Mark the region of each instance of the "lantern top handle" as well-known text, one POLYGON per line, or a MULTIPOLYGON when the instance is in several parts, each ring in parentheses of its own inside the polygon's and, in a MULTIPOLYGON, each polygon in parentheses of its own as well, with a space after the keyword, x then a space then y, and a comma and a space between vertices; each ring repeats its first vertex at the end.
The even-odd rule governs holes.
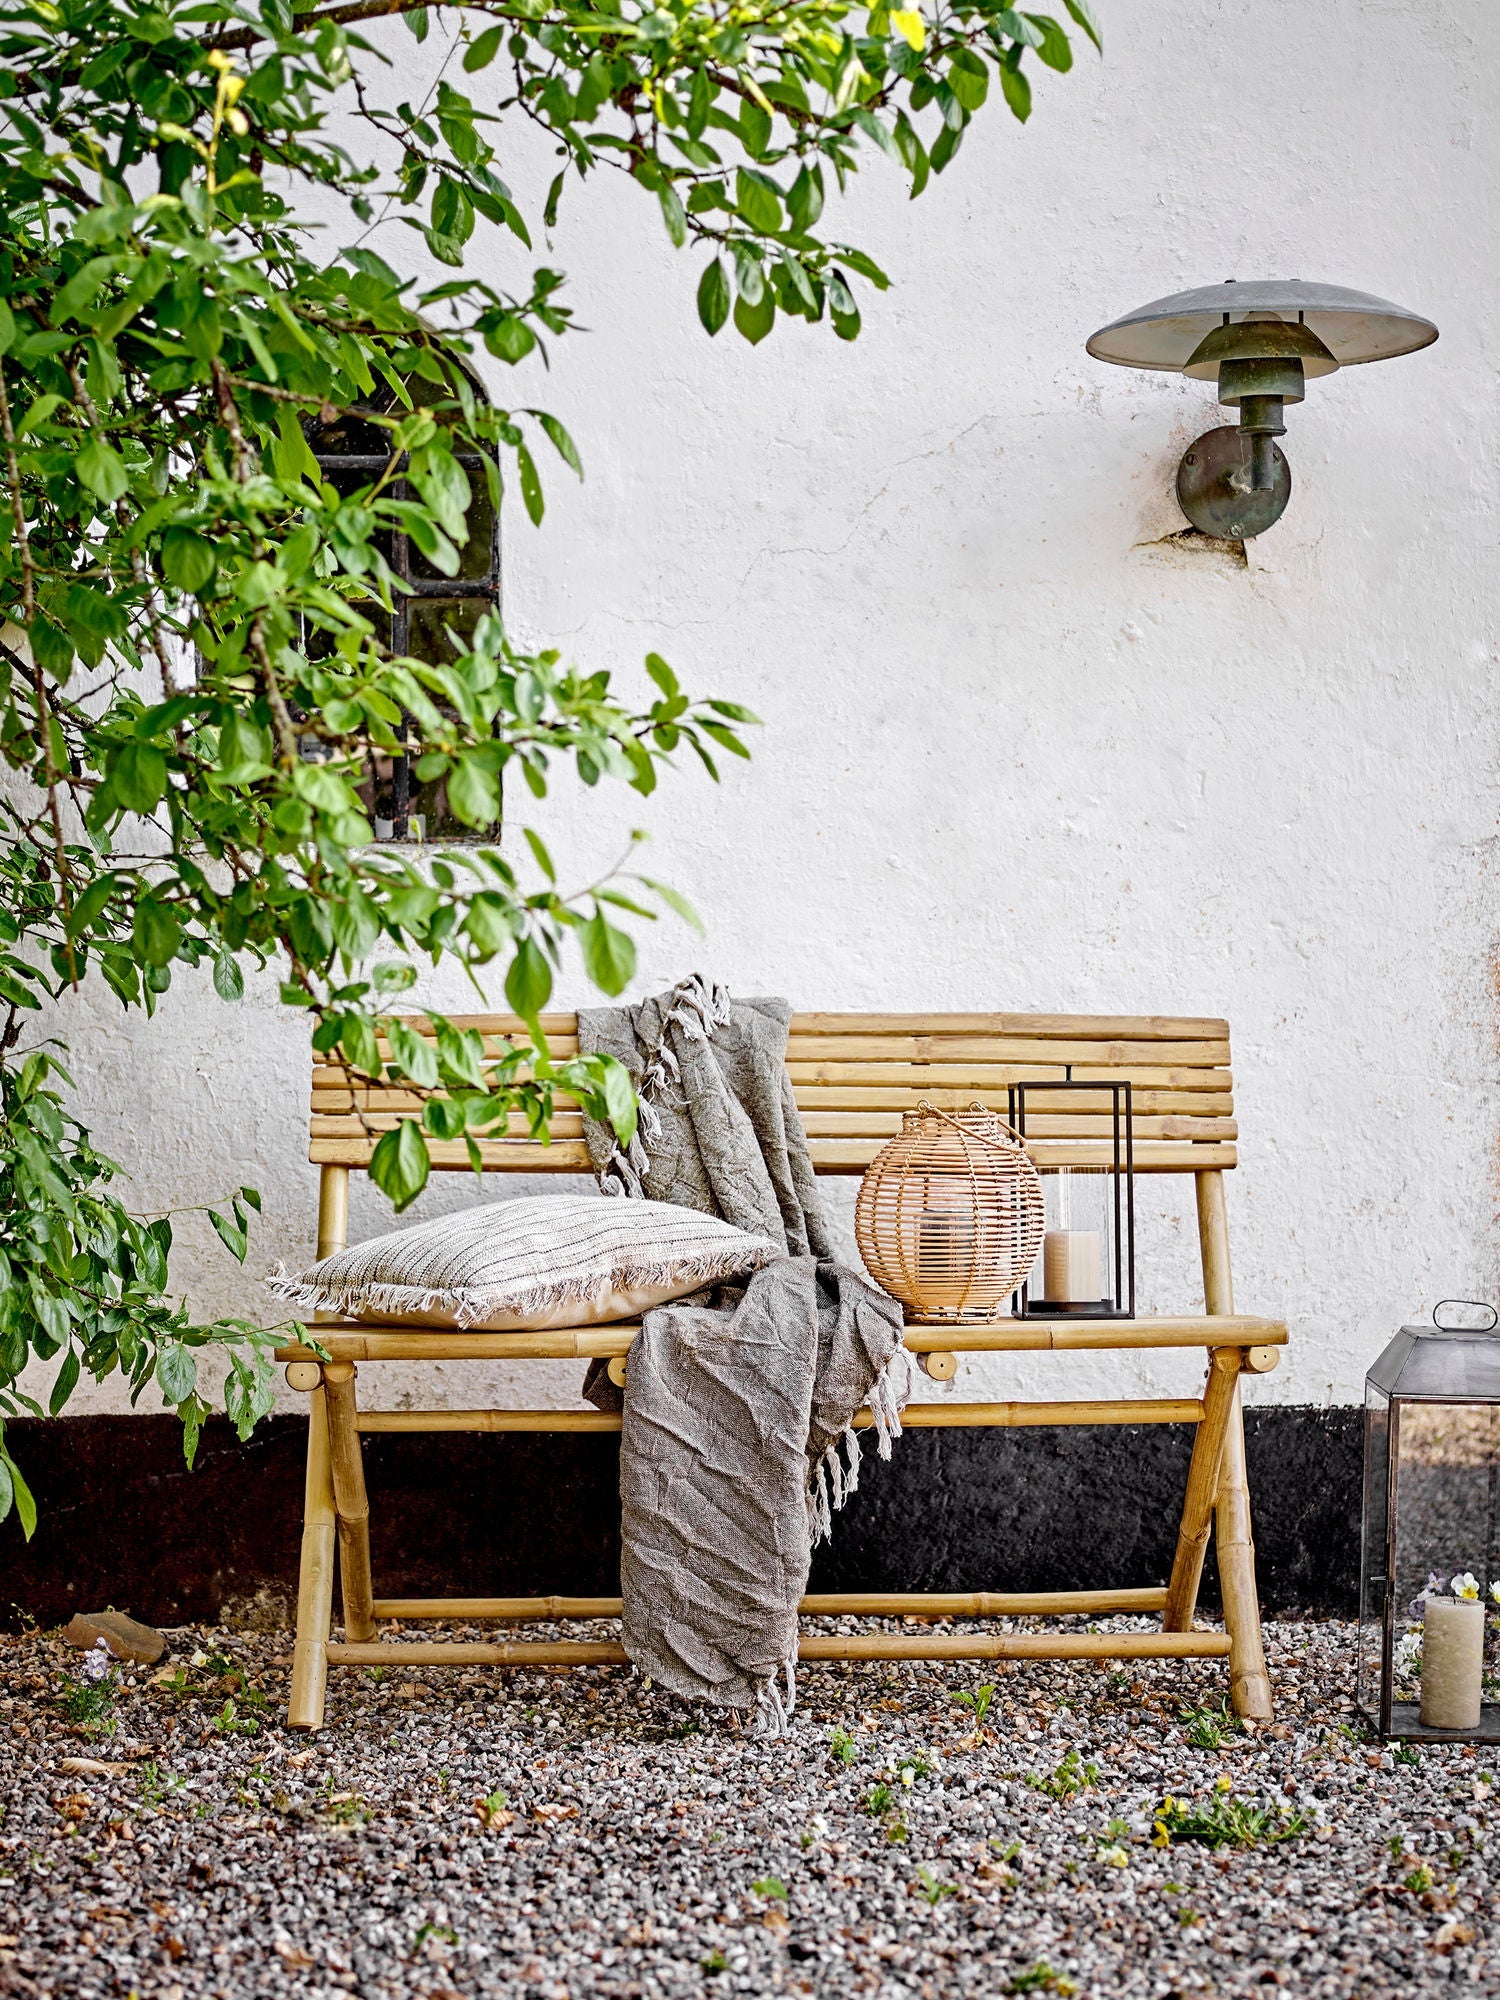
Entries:
POLYGON ((1433 1322, 1435 1327, 1445 1332, 1486 1333, 1494 1331, 1500 1323, 1500 1311, 1486 1302, 1456 1299, 1444 1299, 1433 1308, 1433 1322), (1448 1324, 1441 1316, 1446 1308, 1456 1308, 1489 1315, 1487 1324, 1448 1324))

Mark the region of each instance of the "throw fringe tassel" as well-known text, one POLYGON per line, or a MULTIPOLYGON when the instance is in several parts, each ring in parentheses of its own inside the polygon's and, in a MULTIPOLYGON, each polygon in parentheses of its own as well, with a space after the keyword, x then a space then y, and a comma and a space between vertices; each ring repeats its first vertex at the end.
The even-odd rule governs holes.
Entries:
MULTIPOLYGON (((826 1451, 815 1472, 809 1475, 807 1502, 813 1547, 832 1535, 832 1517, 858 1489, 861 1453, 858 1435, 851 1423, 826 1451), (840 1443, 844 1449, 844 1461, 839 1456, 840 1443)), ((897 1347, 871 1386, 869 1400, 879 1457, 890 1459, 893 1440, 902 1435, 901 1413, 910 1398, 914 1384, 912 1359, 904 1345, 897 1347)))
POLYGON ((785 1683, 785 1695, 779 1690, 775 1674, 758 1690, 756 1709, 751 1732, 755 1737, 784 1738, 790 1734, 790 1720, 796 1708, 796 1667, 794 1658, 784 1662, 781 1670, 785 1683))
POLYGON ((671 1025, 678 1025, 691 1040, 710 1041, 716 1028, 729 1024, 732 1005, 728 989, 693 972, 670 991, 661 1037, 643 1072, 637 1094, 639 1111, 637 1131, 629 1146, 622 1148, 617 1139, 598 1183, 605 1194, 632 1199, 645 1199, 644 1179, 650 1168, 649 1147, 660 1137, 662 1126, 656 1103, 666 1101, 670 1089, 681 1081, 680 1066, 665 1037, 671 1025))

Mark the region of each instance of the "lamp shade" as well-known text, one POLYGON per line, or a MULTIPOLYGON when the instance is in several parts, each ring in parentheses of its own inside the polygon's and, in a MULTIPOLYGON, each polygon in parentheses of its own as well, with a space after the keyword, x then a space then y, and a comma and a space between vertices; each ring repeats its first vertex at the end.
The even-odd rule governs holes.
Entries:
POLYGON ((1225 324, 1272 315, 1309 328, 1341 367, 1393 357, 1419 350, 1438 339, 1438 328, 1422 316, 1377 297, 1340 287, 1285 280, 1232 281, 1195 289, 1153 301, 1092 334, 1086 346, 1095 358, 1124 366, 1182 372, 1210 331, 1225 324))

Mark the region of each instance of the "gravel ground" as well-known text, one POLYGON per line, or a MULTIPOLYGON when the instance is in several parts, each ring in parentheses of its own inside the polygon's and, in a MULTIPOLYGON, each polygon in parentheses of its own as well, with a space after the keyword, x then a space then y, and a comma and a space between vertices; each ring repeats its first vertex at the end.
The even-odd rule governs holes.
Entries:
POLYGON ((0 1995, 88 1997, 522 1995, 527 2000, 694 1994, 1217 1996, 1287 1988, 1299 1996, 1386 1996, 1443 1987, 1500 1995, 1500 1905, 1489 1860, 1500 1757, 1457 1746, 1395 1754, 1368 1744, 1349 1703, 1352 1629, 1320 1622, 1267 1630, 1280 1721, 1249 1734, 1225 1725, 1219 1663, 873 1665, 807 1669, 791 1739, 758 1742, 665 1699, 623 1669, 524 1674, 430 1669, 414 1679, 334 1670, 325 1732, 298 1737, 278 1721, 291 1645, 284 1634, 178 1631, 167 1664, 90 1686, 75 1655, 46 1634, 1 1639, 0 1995), (1196 1829, 1262 1839, 1219 1849, 1180 1837, 1196 1829), (994 1686, 982 1721, 953 1695, 994 1686))

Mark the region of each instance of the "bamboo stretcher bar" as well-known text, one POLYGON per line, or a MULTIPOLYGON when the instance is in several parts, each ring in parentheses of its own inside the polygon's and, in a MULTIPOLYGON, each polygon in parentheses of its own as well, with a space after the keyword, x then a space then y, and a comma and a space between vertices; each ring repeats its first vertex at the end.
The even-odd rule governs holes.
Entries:
MULTIPOLYGON (((804 1636, 798 1642, 798 1661, 880 1660, 1212 1658, 1229 1654, 1229 1636, 1216 1632, 1131 1632, 1117 1633, 888 1634, 804 1636)), ((328 1665, 376 1666, 483 1665, 519 1666, 628 1664, 628 1656, 618 1643, 583 1641, 414 1642, 328 1643, 328 1665)))
MULTIPOLYGON (((485 1170, 587 1175, 592 1169, 585 1141, 561 1137, 553 1144, 510 1138, 476 1141, 485 1170)), ((311 1118, 308 1160, 315 1164, 368 1168, 378 1135, 398 1122, 395 1115, 372 1115, 367 1134, 358 1118, 326 1118, 319 1113, 311 1118)), ((1136 1172, 1180 1173, 1233 1168, 1237 1161, 1235 1141, 1146 1140, 1137 1141, 1133 1152, 1136 1172)), ((809 1138, 809 1152, 815 1170, 829 1174, 862 1174, 886 1142, 879 1138, 849 1139, 809 1138)), ((1099 1165, 1104 1158, 1104 1143, 1042 1138, 1027 1146, 1040 1170, 1099 1165)), ((433 1171, 473 1171, 465 1142, 428 1139, 428 1151, 433 1171)))
MULTIPOLYGON (((1133 1401, 1011 1402, 909 1404, 902 1413, 903 1428, 1019 1427, 1148 1423, 1199 1423, 1203 1415, 1203 1402, 1189 1399, 1157 1399, 1133 1401)), ((358 1411, 357 1426, 360 1433, 517 1432, 619 1432, 623 1422, 620 1412, 558 1409, 430 1410, 358 1411)), ((863 1408, 852 1419, 855 1429, 870 1429, 874 1417, 863 1408)))
MULTIPOLYGON (((1286 1323, 1254 1316, 1205 1316, 1071 1321, 1053 1324, 1002 1317, 990 1322, 908 1324, 904 1343, 911 1352, 1024 1352, 1274 1346, 1287 1343, 1286 1323)), ((632 1321, 596 1327, 521 1333, 459 1331, 441 1327, 384 1328, 357 1322, 332 1320, 318 1325, 315 1336, 335 1358, 357 1361, 443 1359, 547 1359, 604 1358, 627 1354, 640 1328, 632 1321)), ((317 1359, 310 1349, 292 1342, 275 1351, 280 1362, 317 1359)))
MULTIPOLYGON (((798 1613, 808 1616, 927 1616, 931 1617, 1046 1616, 1129 1613, 1147 1614, 1164 1610, 1168 1594, 1165 1587, 1048 1592, 844 1593, 813 1595, 802 1598, 798 1613)), ((555 1596, 523 1598, 442 1598, 376 1599, 372 1608, 376 1619, 529 1622, 620 1617, 623 1606, 620 1598, 576 1598, 555 1596)))

